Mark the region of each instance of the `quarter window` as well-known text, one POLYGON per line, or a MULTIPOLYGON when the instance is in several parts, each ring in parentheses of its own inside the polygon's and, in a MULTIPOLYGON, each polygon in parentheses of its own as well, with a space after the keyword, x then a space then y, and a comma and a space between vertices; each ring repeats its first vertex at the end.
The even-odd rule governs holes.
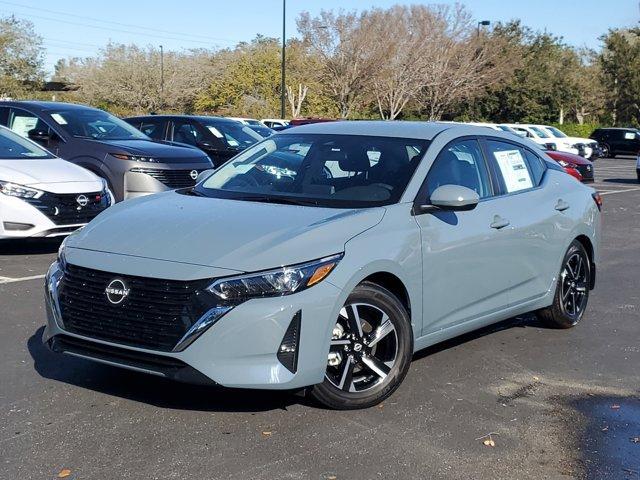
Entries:
POLYGON ((529 169, 531 173, 534 185, 536 186, 540 185, 541 182, 546 169, 544 162, 536 155, 532 152, 528 150, 525 150, 525 155, 528 165, 529 169))
POLYGON ((482 199, 491 196, 489 176, 480 147, 477 140, 463 140, 448 145, 438 155, 427 176, 427 187, 429 195, 442 185, 458 185, 473 189, 482 199))

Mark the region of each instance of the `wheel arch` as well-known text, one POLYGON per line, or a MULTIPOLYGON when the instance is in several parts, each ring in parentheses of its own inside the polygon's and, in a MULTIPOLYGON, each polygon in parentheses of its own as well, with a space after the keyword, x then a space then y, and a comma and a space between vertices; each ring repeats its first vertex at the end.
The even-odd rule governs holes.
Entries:
POLYGON ((587 235, 581 234, 574 239, 579 242, 584 248, 588 256, 591 269, 590 283, 589 288, 592 289, 595 287, 596 269, 594 254, 594 248, 593 244, 591 240, 587 235))
POLYGON ((385 271, 381 271, 370 274, 359 283, 368 282, 373 283, 391 292, 402 303, 411 319, 411 300, 407 289, 403 281, 397 276, 392 273, 385 271))

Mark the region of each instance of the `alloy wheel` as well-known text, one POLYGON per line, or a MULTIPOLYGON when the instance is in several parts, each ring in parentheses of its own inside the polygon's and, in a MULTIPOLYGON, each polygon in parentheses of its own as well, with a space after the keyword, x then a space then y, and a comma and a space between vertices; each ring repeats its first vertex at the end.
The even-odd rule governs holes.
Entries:
POLYGON ((363 392, 373 389, 384 382, 397 360, 398 352, 398 336, 395 326, 386 313, 376 306, 365 303, 346 304, 341 310, 332 334, 326 377, 333 386, 346 393, 363 392))
POLYGON ((587 263, 581 254, 576 252, 567 259, 563 268, 561 275, 562 284, 561 285, 561 302, 564 313, 577 321, 582 314, 586 305, 588 288, 588 267, 587 263))

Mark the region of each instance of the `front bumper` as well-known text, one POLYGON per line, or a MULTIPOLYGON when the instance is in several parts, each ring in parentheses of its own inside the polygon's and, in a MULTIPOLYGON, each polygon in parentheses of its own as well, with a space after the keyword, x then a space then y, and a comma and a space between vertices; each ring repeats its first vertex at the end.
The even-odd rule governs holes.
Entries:
MULTIPOLYGON (((35 237, 55 237, 68 235, 86 224, 87 222, 82 222, 56 223, 35 206, 20 198, 0 194, 0 240, 5 239, 13 239, 35 237)), ((111 193, 107 191, 107 195, 112 199, 111 193)))
POLYGON ((45 281, 47 324, 43 334, 43 342, 52 350, 121 367, 174 379, 199 383, 211 382, 227 387, 271 389, 295 389, 322 382, 326 369, 331 331, 342 305, 342 291, 326 280, 308 289, 289 296, 250 300, 230 310, 183 351, 163 352, 123 345, 75 334, 65 330, 57 297, 57 286, 61 273, 55 262, 49 270, 45 281), (289 327, 298 311, 301 315, 297 356, 297 366, 294 374, 278 360, 278 352, 289 327))

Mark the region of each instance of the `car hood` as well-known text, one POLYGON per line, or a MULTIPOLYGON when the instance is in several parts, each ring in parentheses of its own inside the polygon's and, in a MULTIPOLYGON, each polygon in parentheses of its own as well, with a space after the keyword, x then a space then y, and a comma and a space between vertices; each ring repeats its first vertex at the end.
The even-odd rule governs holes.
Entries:
POLYGON ((347 241, 380 222, 386 210, 381 207, 365 209, 333 209, 197 197, 170 191, 117 204, 106 211, 67 241, 67 247, 243 271, 256 271, 303 262, 342 252, 347 241))
POLYGON ((561 160, 578 165, 592 165, 592 162, 578 155, 567 152, 551 151, 544 152, 553 159, 557 161, 561 160))
POLYGON ((2 180, 23 185, 50 184, 76 182, 100 182, 97 176, 91 172, 79 166, 61 159, 4 160, 0 159, 0 180, 2 180))
POLYGON ((206 157, 202 151, 193 147, 173 145, 144 139, 127 139, 123 140, 90 140, 113 149, 113 153, 128 153, 138 155, 151 156, 164 159, 189 159, 195 161, 206 159, 206 157))

